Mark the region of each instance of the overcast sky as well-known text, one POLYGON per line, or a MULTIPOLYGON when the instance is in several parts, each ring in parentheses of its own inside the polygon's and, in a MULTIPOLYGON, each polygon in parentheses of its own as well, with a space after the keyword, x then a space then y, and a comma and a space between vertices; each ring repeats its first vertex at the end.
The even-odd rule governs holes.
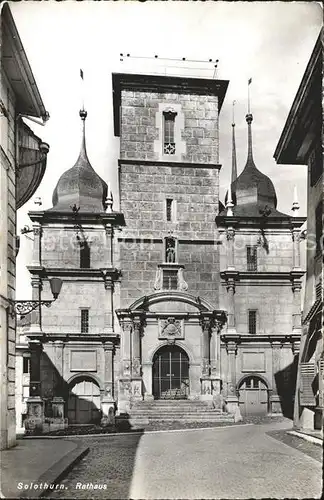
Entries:
MULTIPOLYGON (((228 185, 231 166, 231 137, 232 101, 236 100, 235 112, 238 173, 244 168, 247 151, 247 131, 245 117, 247 106, 247 80, 252 76, 251 93, 252 112, 254 116, 253 127, 254 159, 258 168, 272 179, 277 192, 279 210, 289 213, 292 205, 293 185, 297 185, 301 206, 300 215, 306 215, 306 168, 302 166, 278 166, 272 157, 322 24, 322 9, 317 2, 165 2, 53 1, 17 2, 9 4, 50 119, 44 128, 27 122, 37 135, 50 144, 46 174, 35 196, 42 197, 44 209, 51 207, 52 192, 60 175, 74 164, 79 152, 81 127, 78 112, 81 106, 80 67, 84 72, 84 98, 87 111, 87 149, 92 166, 106 182, 110 181, 116 198, 117 190, 117 164, 119 140, 113 136, 113 128, 111 72, 131 71, 141 73, 154 71, 175 72, 170 68, 162 67, 154 61, 135 59, 120 62, 119 53, 129 53, 134 56, 153 56, 157 53, 160 58, 219 59, 217 78, 229 80, 229 85, 220 116, 220 161, 222 165, 220 193, 222 201, 228 185)), ((29 276, 25 269, 31 258, 31 241, 22 236, 17 265, 17 298, 29 298, 29 276)), ((189 76, 213 77, 213 67, 205 64, 191 64, 189 69, 180 70, 189 76)), ((22 225, 30 223, 27 214, 28 210, 37 208, 31 199, 18 213, 18 235, 22 225)))

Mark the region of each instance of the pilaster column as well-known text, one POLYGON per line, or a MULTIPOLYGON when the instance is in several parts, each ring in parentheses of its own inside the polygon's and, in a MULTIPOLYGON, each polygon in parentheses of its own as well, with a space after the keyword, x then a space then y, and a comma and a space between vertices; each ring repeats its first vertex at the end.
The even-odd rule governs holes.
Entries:
POLYGON ((42 350, 42 346, 39 340, 33 340, 29 342, 30 358, 30 396, 40 396, 41 394, 40 368, 40 359, 42 350))
POLYGON ((202 329, 201 342, 201 369, 202 377, 208 377, 210 373, 210 333, 211 323, 210 318, 205 316, 200 316, 200 324, 202 329))
POLYGON ((32 265, 33 267, 37 266, 41 266, 41 246, 42 228, 39 222, 34 222, 33 227, 33 232, 34 240, 33 244, 32 265))
POLYGON ((123 377, 127 378, 131 378, 131 341, 132 323, 130 318, 126 318, 122 320, 122 333, 121 344, 122 350, 121 348, 122 354, 122 371, 123 377))
POLYGON ((298 228, 293 228, 292 231, 293 251, 293 269, 295 270, 299 270, 300 268, 300 229, 298 228))
POLYGON ((142 316, 134 316, 133 319, 132 342, 132 377, 141 377, 141 344, 142 322, 142 316))
POLYGON ((272 351, 272 392, 270 400, 271 402, 271 413, 277 414, 282 412, 280 401, 280 398, 278 394, 276 380, 276 375, 280 370, 280 363, 282 344, 280 341, 274 341, 271 343, 272 351))
POLYGON ((104 358, 105 362, 104 371, 104 393, 101 400, 101 412, 102 410, 101 426, 105 427, 110 425, 114 425, 115 421, 115 413, 114 390, 114 369, 113 360, 114 350, 114 346, 112 342, 106 342, 103 347, 104 349, 104 358))
POLYGON ((228 383, 227 392, 228 396, 235 396, 236 398, 236 362, 237 346, 236 342, 228 342, 226 346, 228 358, 228 383))
POLYGON ((105 226, 105 259, 107 267, 113 267, 113 226, 112 226, 108 224, 106 225, 105 226))
POLYGON ((235 234, 235 230, 233 227, 229 227, 226 231, 227 243, 228 241, 227 247, 228 251, 227 252, 227 260, 228 264, 227 269, 230 270, 234 270, 235 268, 235 257, 234 246, 235 234))
POLYGON ((235 291, 235 281, 233 278, 229 278, 226 285, 228 296, 228 330, 233 331, 237 330, 236 329, 235 324, 235 303, 234 299, 235 291))
POLYGON ((294 280, 292 285, 293 299, 293 326, 292 328, 294 333, 302 334, 301 333, 301 327, 302 329, 301 320, 301 290, 302 284, 301 286, 301 281, 297 280, 294 280))
POLYGON ((37 333, 42 332, 41 306, 41 302, 40 304, 41 299, 42 283, 40 276, 34 275, 31 280, 32 292, 32 300, 40 302, 37 308, 31 312, 31 317, 30 332, 37 333))
POLYGON ((104 371, 104 396, 105 400, 114 400, 114 386, 113 382, 114 378, 114 366, 113 362, 114 346, 112 342, 106 342, 103 347, 104 349, 104 358, 105 362, 104 371))
POLYGON ((226 406, 228 412, 234 415, 235 422, 242 420, 239 406, 239 402, 236 390, 236 365, 237 343, 234 341, 229 341, 226 346, 228 358, 228 380, 226 402, 226 406))
POLYGON ((41 397, 40 363, 40 359, 42 350, 42 346, 40 342, 34 340, 29 342, 30 356, 30 395, 27 401, 27 418, 25 421, 25 427, 28 434, 38 434, 42 433, 44 421, 44 403, 41 397))

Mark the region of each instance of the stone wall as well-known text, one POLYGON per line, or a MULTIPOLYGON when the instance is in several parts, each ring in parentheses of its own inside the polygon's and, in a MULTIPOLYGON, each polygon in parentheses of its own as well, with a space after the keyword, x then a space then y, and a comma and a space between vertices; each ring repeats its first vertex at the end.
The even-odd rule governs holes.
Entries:
POLYGON ((179 131, 180 139, 184 144, 184 148, 180 147, 183 152, 177 160, 186 162, 201 163, 218 163, 218 96, 189 95, 181 93, 164 93, 122 90, 121 95, 121 129, 120 158, 127 159, 158 160, 163 159, 161 122, 162 106, 172 106, 178 113, 176 120, 182 123, 179 131))
POLYGON ((163 239, 168 236, 170 231, 178 240, 178 263, 184 265, 184 278, 188 285, 188 292, 200 294, 216 305, 218 301, 218 254, 214 219, 218 211, 218 192, 219 170, 215 168, 190 166, 142 165, 129 165, 121 161, 120 172, 121 211, 125 214, 126 226, 119 236, 120 258, 122 271, 121 302, 122 307, 126 307, 136 297, 152 293, 158 265, 165 261, 163 239), (174 222, 167 222, 165 208, 167 197, 176 201, 176 217, 174 222))
POLYGON ((12 89, 3 71, 1 77, 1 92, 9 117, 2 116, 1 121, 1 131, 0 135, 1 145, 1 176, 0 217, 1 225, 0 232, 1 236, 0 251, 1 278, 0 283, 0 322, 2 342, 1 351, 1 449, 13 446, 16 440, 15 431, 15 320, 8 312, 8 300, 15 300, 16 264, 16 201, 15 186, 16 182, 15 173, 15 97, 12 89))

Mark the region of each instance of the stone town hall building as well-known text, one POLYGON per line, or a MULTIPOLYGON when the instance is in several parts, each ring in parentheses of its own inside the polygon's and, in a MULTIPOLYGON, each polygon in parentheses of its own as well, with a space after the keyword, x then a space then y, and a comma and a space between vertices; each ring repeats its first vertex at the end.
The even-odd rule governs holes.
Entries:
POLYGON ((238 177, 234 160, 231 187, 227 194, 226 207, 219 201, 219 117, 229 81, 113 73, 114 132, 121 139, 118 166, 119 211, 113 211, 110 190, 92 167, 86 153, 85 130, 86 111, 79 112, 84 126, 81 151, 75 165, 61 176, 53 193, 53 208, 29 213, 34 226, 33 263, 28 267, 32 277, 33 297, 50 298, 49 278, 60 277, 63 282, 61 294, 51 307, 34 312, 28 331, 31 361, 29 409, 29 421, 39 421, 43 416, 64 416, 72 423, 105 422, 114 413, 131 413, 133 407, 144 408, 148 401, 163 399, 189 399, 236 415, 286 413, 292 410, 296 359, 300 334, 300 293, 302 273, 299 260, 298 233, 304 219, 286 215, 278 211, 275 189, 270 179, 255 167, 252 152, 252 115, 247 115, 248 155, 245 168, 238 177))

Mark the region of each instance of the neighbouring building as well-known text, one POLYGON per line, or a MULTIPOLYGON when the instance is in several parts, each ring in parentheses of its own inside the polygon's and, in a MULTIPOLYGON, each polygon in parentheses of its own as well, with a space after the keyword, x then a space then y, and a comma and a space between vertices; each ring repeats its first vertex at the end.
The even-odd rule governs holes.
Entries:
POLYGON ((252 140, 252 114, 248 112, 246 116, 248 137, 248 150, 246 164, 240 175, 236 177, 235 139, 233 126, 233 154, 232 179, 225 201, 226 207, 216 218, 221 241, 220 252, 220 284, 222 288, 228 317, 227 328, 221 335, 221 350, 222 378, 228 382, 228 397, 234 402, 238 401, 242 415, 282 414, 292 419, 294 394, 301 327, 301 279, 304 273, 300 266, 300 252, 298 236, 305 219, 297 216, 299 206, 297 200, 293 205, 293 217, 278 211, 276 193, 272 180, 257 168, 253 159, 252 140))
MULTIPOLYGON (((248 159, 243 172, 232 180, 225 207, 219 200, 219 117, 229 81, 222 80, 115 73, 113 77, 114 132, 120 139, 118 169, 119 211, 113 211, 111 190, 93 169, 86 153, 84 127, 80 155, 75 165, 61 176, 53 193, 53 208, 29 213, 35 229, 33 261, 30 267, 34 297, 49 297, 49 279, 55 275, 63 280, 62 292, 51 308, 32 313, 28 335, 31 360, 31 400, 39 426, 72 424, 112 422, 114 412, 141 418, 155 407, 166 418, 173 418, 158 406, 162 400, 175 400, 172 416, 183 398, 190 401, 180 410, 200 418, 226 418, 225 411, 241 419, 240 414, 288 414, 293 404, 295 359, 300 337, 300 282, 303 272, 300 268, 298 240, 295 236, 304 221, 302 217, 286 215, 278 211, 275 189, 270 179, 256 168, 252 154, 252 115, 248 115, 248 159)), ((81 116, 84 126, 87 113, 82 109, 81 116)))
POLYGON ((14 446, 16 437, 15 406, 15 354, 16 328, 14 307, 16 274, 16 257, 19 247, 19 240, 16 235, 16 211, 31 198, 41 181, 45 171, 48 146, 39 139, 22 120, 23 116, 30 116, 46 120, 48 116, 39 92, 9 7, 6 3, 1 5, 0 36, 1 57, 0 138, 1 172, 0 177, 0 271, 1 275, 0 286, 1 367, 1 449, 14 446))
POLYGON ((323 164, 322 139, 322 68, 323 32, 319 36, 294 100, 277 146, 274 156, 278 164, 286 164, 307 165, 308 169, 307 182, 307 264, 305 293, 302 320, 302 330, 296 390, 294 424, 298 428, 305 430, 317 430, 322 429, 323 414, 323 388, 324 366, 322 316, 323 298, 323 281, 322 277, 323 257, 323 164))

